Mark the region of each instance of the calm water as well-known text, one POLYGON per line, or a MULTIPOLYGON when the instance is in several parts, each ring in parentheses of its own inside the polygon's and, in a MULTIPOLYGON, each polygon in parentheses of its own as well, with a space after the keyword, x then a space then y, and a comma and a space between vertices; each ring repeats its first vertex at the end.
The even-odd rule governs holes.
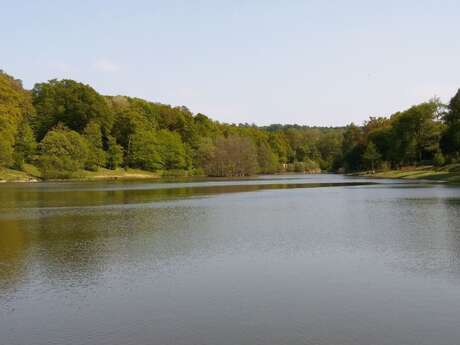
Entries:
POLYGON ((326 175, 298 176, 293 175, 232 181, 200 181, 184 183, 74 183, 12 184, 0 186, 0 345, 50 345, 151 345, 259 344, 364 345, 407 344, 428 345, 458 345, 460 341, 460 188, 398 181, 374 181, 326 175))

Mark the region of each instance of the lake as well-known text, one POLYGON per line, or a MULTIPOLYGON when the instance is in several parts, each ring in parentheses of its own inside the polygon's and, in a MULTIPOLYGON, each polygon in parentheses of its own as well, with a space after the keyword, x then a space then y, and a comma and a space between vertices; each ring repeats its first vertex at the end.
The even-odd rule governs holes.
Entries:
POLYGON ((183 182, 81 182, 6 184, 0 186, 0 345, 151 345, 259 344, 356 345, 414 344, 421 345, 457 345, 460 341, 460 187, 405 181, 364 179, 335 175, 279 175, 236 180, 202 180, 183 182))

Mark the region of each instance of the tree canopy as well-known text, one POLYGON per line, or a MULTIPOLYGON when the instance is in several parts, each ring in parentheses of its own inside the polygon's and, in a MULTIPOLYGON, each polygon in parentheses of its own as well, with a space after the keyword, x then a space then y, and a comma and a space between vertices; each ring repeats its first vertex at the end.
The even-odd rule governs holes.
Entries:
POLYGON ((352 171, 389 166, 396 168, 403 165, 424 164, 440 165, 460 160, 460 89, 446 106, 435 99, 416 105, 387 117, 371 117, 362 125, 351 124, 345 127, 317 127, 275 124, 263 127, 249 124, 232 124, 220 123, 201 113, 193 114, 186 106, 173 106, 126 96, 103 96, 90 86, 68 79, 38 83, 29 91, 24 89, 20 81, 0 71, 0 166, 21 169, 26 162, 39 166, 45 177, 69 177, 79 169, 96 170, 102 168, 114 169, 121 166, 157 171, 181 171, 187 174, 205 174, 211 176, 244 176, 260 173, 272 173, 284 171, 352 171))

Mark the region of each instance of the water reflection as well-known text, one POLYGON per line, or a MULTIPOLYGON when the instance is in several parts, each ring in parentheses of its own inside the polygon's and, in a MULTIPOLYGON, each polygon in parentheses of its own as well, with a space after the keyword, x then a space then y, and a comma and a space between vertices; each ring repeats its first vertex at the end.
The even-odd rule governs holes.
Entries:
POLYGON ((434 344, 454 344, 459 335, 457 324, 460 317, 460 189, 436 185, 377 184, 373 181, 327 180, 313 181, 310 176, 308 181, 290 180, 250 185, 246 180, 234 185, 219 181, 211 185, 150 185, 94 184, 82 191, 73 184, 42 187, 2 188, 0 219, 0 343, 69 344, 259 344, 272 343, 295 344, 434 344))
POLYGON ((0 236, 0 295, 4 290, 7 291, 13 288, 21 279, 25 274, 26 255, 30 245, 30 238, 29 233, 22 228, 17 220, 5 220, 0 222, 1 235, 0 236))
POLYGON ((178 199, 186 197, 230 193, 252 192, 264 190, 310 188, 349 186, 372 185, 377 183, 370 181, 350 181, 309 183, 297 183, 288 180, 283 183, 262 181, 262 183, 249 184, 247 180, 237 183, 207 184, 203 183, 194 185, 189 183, 177 185, 144 184, 140 186, 129 184, 123 189, 123 185, 117 184, 110 186, 104 185, 87 188, 82 190, 77 187, 81 184, 71 185, 63 185, 55 184, 46 189, 38 188, 16 188, 12 187, 0 189, 0 210, 39 207, 85 206, 111 204, 143 203, 169 199, 178 199))

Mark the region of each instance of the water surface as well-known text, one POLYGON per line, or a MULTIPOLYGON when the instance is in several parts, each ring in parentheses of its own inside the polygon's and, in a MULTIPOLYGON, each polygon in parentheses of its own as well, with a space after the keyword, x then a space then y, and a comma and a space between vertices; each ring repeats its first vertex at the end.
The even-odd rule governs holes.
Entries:
POLYGON ((361 179, 331 175, 288 175, 229 181, 221 180, 167 183, 123 182, 11 184, 0 185, 0 344, 138 345, 157 344, 341 344, 447 344, 458 345, 460 336, 460 188, 416 182, 361 179))

